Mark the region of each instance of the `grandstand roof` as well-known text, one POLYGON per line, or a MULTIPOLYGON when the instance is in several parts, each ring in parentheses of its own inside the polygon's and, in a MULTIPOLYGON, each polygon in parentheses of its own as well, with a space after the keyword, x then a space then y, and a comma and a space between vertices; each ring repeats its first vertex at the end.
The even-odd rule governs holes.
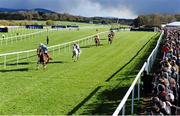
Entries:
POLYGON ((167 27, 180 27, 180 22, 174 22, 166 24, 167 27))

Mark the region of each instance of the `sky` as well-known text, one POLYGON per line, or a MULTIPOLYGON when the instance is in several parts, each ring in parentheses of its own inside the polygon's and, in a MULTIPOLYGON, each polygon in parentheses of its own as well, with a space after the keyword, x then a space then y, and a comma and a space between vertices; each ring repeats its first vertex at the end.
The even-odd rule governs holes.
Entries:
POLYGON ((61 13, 67 13, 75 15, 85 16, 90 17, 95 16, 110 17, 114 17, 130 19, 136 18, 139 15, 143 14, 160 13, 172 14, 176 13, 180 13, 180 0, 0 0, 0 8, 26 9, 40 8, 44 8, 47 9, 61 13))

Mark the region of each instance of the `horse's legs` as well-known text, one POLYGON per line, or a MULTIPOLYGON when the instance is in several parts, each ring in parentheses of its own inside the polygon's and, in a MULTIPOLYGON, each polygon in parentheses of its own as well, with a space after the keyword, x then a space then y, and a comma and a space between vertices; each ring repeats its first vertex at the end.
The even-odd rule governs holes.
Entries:
POLYGON ((37 65, 37 69, 39 69, 40 59, 38 56, 37 65))
POLYGON ((75 55, 74 56, 74 62, 76 62, 79 58, 79 53, 75 55))
POLYGON ((42 64, 43 65, 43 69, 46 69, 47 65, 47 62, 44 61, 42 64))
POLYGON ((37 69, 39 69, 39 64, 37 62, 37 69))
POLYGON ((72 60, 74 57, 74 52, 72 55, 72 60))
POLYGON ((74 56, 76 56, 73 52, 72 59, 73 61, 74 59, 74 63, 76 61, 76 57, 74 56))
POLYGON ((46 69, 47 67, 47 65, 45 64, 43 64, 43 68, 46 69))
POLYGON ((77 61, 79 58, 79 52, 77 55, 77 61))
POLYGON ((75 56, 73 59, 75 63, 76 61, 77 60, 75 56))

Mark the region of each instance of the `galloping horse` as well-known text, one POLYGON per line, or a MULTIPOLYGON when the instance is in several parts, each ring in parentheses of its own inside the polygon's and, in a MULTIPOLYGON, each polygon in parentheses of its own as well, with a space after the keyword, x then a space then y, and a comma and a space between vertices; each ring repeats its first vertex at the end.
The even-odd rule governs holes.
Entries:
POLYGON ((109 34, 108 35, 108 43, 111 44, 112 44, 112 42, 113 38, 111 33, 109 34))
POLYGON ((80 49, 78 49, 76 45, 73 45, 73 47, 72 54, 73 52, 72 58, 74 61, 75 62, 79 59, 80 55, 80 49))
POLYGON ((108 41, 111 45, 114 38, 115 34, 112 30, 108 35, 108 41))
POLYGON ((42 64, 44 69, 45 67, 46 69, 48 62, 49 64, 49 60, 51 59, 49 56, 49 54, 45 54, 42 49, 38 48, 37 51, 38 60, 37 65, 38 63, 38 67, 39 69, 39 64, 42 64))
POLYGON ((111 31, 112 38, 113 40, 115 35, 114 31, 111 31))
POLYGON ((98 35, 96 35, 95 38, 95 42, 96 46, 99 46, 100 44, 100 39, 98 35))

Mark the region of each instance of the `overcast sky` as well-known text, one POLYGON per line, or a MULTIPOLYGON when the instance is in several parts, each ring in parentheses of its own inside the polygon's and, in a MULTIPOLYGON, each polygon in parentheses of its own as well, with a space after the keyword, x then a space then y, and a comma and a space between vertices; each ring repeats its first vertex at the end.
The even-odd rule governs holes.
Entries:
POLYGON ((12 8, 17 9, 21 8, 26 9, 40 8, 44 8, 62 13, 66 12, 74 15, 89 16, 100 16, 109 17, 130 18, 134 18, 141 14, 160 13, 180 13, 180 0, 0 0, 0 7, 3 8, 12 8))

